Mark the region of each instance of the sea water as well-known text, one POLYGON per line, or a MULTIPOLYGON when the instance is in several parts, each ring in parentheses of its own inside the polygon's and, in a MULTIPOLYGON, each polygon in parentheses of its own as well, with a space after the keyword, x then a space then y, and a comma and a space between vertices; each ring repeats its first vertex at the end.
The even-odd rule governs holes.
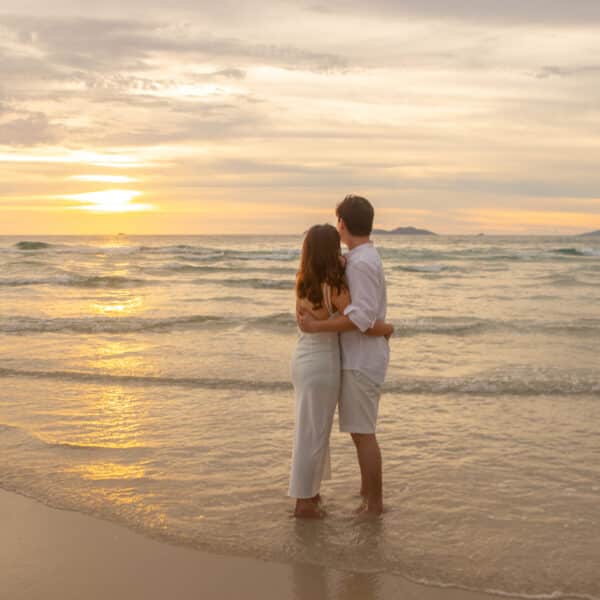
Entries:
POLYGON ((327 518, 316 524, 291 519, 292 500, 286 497, 293 433, 293 392, 290 380, 290 361, 297 334, 294 319, 294 283, 302 237, 116 236, 108 237, 0 237, 0 486, 57 506, 107 518, 155 537, 218 552, 362 571, 396 573, 420 582, 540 598, 600 598, 600 239, 590 237, 376 236, 388 283, 389 318, 397 328, 391 343, 391 361, 381 402, 378 434, 383 455, 385 513, 380 519, 362 522, 352 514, 358 504, 359 476, 352 441, 335 426, 332 435, 333 479, 322 486, 327 518))

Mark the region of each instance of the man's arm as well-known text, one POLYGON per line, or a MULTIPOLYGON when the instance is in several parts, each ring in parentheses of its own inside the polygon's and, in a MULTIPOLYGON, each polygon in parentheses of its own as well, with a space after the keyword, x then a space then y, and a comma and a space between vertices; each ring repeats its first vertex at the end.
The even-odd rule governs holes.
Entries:
POLYGON ((351 293, 351 303, 345 307, 343 314, 351 320, 362 333, 365 333, 374 326, 377 318, 377 307, 381 284, 377 267, 369 263, 360 261, 352 265, 352 272, 348 274, 351 293))

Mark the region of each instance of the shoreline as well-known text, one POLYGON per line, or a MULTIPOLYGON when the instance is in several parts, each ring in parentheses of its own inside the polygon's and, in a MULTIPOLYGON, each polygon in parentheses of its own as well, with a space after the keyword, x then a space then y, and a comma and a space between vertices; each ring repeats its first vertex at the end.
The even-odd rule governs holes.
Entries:
POLYGON ((211 600, 286 600, 398 600, 491 600, 499 597, 491 594, 416 584, 396 575, 347 572, 313 565, 278 563, 259 559, 220 555, 151 539, 117 524, 77 512, 49 507, 33 499, 0 489, 0 521, 3 535, 0 545, 0 587, 10 600, 61 600, 78 599, 149 600, 169 598, 180 600, 204 598, 211 600))

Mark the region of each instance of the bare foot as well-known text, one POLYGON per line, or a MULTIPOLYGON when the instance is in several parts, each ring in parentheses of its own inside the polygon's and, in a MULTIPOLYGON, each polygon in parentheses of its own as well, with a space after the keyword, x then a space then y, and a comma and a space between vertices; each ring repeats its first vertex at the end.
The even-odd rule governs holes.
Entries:
POLYGON ((380 501, 379 503, 368 503, 367 507, 366 512, 375 516, 377 516, 381 515, 384 511, 383 505, 380 501))
POLYGON ((312 502, 317 505, 321 504, 322 499, 319 493, 318 493, 310 499, 311 501, 312 502))
POLYGON ((362 511, 357 512, 354 518, 356 522, 368 522, 376 520, 382 515, 384 511, 382 506, 380 509, 370 509, 366 504, 362 511))
POLYGON ((361 495, 361 502, 359 506, 354 510, 354 514, 359 514, 363 512, 367 509, 367 501, 366 497, 361 495))
POLYGON ((323 512, 319 509, 318 505, 314 503, 312 498, 308 499, 298 499, 295 508, 294 515, 296 518, 317 519, 323 518, 323 512))
POLYGON ((358 508, 354 510, 354 514, 358 515, 362 515, 379 516, 384 512, 384 508, 381 501, 377 502, 369 502, 367 498, 363 496, 362 502, 358 508))

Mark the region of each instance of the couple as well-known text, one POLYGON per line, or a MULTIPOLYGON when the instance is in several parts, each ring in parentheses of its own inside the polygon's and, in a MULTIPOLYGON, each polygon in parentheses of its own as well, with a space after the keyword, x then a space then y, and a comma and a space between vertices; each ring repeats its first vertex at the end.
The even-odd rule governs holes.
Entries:
POLYGON ((319 491, 322 479, 330 478, 329 440, 335 408, 339 406, 339 430, 350 433, 356 447, 361 476, 362 510, 377 515, 383 511, 381 454, 375 434, 381 385, 384 380, 389 358, 388 338, 393 334, 393 325, 384 322, 386 314, 386 291, 384 273, 379 255, 370 240, 374 211, 369 201, 361 196, 349 195, 335 208, 338 221, 337 229, 330 225, 315 225, 306 233, 296 283, 296 313, 300 333, 292 361, 292 377, 295 393, 295 429, 290 482, 288 495, 296 499, 294 516, 304 518, 318 518, 322 516, 319 491), (340 241, 350 250, 342 257, 340 241))

